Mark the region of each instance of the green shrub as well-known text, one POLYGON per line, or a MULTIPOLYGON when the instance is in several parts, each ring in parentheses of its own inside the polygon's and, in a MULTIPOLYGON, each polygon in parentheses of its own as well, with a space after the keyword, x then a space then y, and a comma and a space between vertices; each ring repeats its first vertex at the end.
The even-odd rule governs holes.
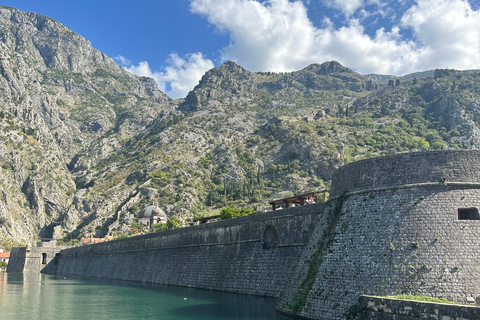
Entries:
POLYGON ((144 227, 144 225, 142 223, 134 221, 135 222, 132 222, 130 226, 131 228, 132 233, 138 233, 142 231, 143 231, 144 227))
POLYGON ((166 224, 166 228, 169 229, 181 228, 183 225, 182 221, 179 218, 175 217, 169 217, 167 220, 166 224))
POLYGON ((139 206, 136 204, 132 205, 128 210, 129 212, 133 214, 137 214, 140 210, 139 206))
POLYGON ((220 216, 223 221, 224 220, 248 215, 254 212, 254 210, 248 209, 242 209, 231 207, 225 207, 221 209, 220 216))
POLYGON ((151 231, 153 232, 157 232, 167 230, 167 228, 166 223, 156 223, 151 226, 151 231))
POLYGON ((13 247, 18 247, 25 246, 25 243, 20 243, 13 240, 9 238, 1 238, 0 241, 0 248, 7 252, 10 252, 13 247))

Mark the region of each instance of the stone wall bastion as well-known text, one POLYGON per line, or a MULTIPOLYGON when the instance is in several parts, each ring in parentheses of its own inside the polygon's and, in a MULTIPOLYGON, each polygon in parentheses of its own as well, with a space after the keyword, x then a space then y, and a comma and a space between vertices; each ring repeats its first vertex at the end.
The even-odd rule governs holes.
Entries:
POLYGON ((339 168, 333 176, 330 199, 294 274, 278 301, 277 309, 285 313, 312 319, 343 319, 352 317, 360 295, 391 295, 406 294, 442 297, 461 303, 473 302, 480 294, 480 217, 478 211, 480 204, 480 151, 440 151, 398 154, 355 162, 339 168))

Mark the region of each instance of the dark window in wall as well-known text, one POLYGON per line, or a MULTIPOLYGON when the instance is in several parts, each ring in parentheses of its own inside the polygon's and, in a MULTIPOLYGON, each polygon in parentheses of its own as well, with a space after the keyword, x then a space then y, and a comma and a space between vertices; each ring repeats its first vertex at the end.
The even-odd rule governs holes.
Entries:
POLYGON ((47 253, 42 253, 42 264, 46 264, 47 258, 47 253))
POLYGON ((470 208, 459 208, 458 211, 458 220, 480 220, 480 215, 478 209, 474 207, 470 208))
POLYGON ((268 225, 264 232, 263 241, 263 249, 271 249, 276 248, 277 244, 277 239, 278 237, 276 229, 273 225, 268 225))
POLYGON ((61 254, 57 253, 56 255, 55 253, 54 261, 54 265, 58 265, 59 261, 60 257, 61 259, 61 254))

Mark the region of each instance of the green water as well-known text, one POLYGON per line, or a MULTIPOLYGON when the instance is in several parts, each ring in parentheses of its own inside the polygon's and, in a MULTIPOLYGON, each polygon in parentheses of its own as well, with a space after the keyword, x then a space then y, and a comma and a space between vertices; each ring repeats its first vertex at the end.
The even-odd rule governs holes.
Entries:
POLYGON ((61 319, 93 319, 97 320, 108 319, 160 319, 164 320, 211 319, 259 320, 274 319, 288 319, 276 313, 274 299, 196 289, 153 285, 145 285, 129 282, 119 282, 72 278, 67 278, 38 274, 17 274, 0 272, 0 319, 20 320, 27 319, 46 319, 50 320, 61 319))

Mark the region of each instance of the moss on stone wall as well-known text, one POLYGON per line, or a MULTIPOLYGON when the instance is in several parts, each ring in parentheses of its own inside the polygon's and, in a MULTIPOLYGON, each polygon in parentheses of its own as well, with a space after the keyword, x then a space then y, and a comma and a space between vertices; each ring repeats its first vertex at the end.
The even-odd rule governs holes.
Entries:
POLYGON ((317 277, 319 268, 323 261, 323 255, 333 241, 334 231, 340 216, 343 203, 347 197, 342 195, 335 200, 333 209, 325 212, 328 214, 327 220, 328 226, 324 231, 321 239, 318 243, 317 247, 309 262, 307 274, 301 283, 295 296, 290 306, 290 310, 297 315, 305 306, 307 302, 307 298, 317 277))

